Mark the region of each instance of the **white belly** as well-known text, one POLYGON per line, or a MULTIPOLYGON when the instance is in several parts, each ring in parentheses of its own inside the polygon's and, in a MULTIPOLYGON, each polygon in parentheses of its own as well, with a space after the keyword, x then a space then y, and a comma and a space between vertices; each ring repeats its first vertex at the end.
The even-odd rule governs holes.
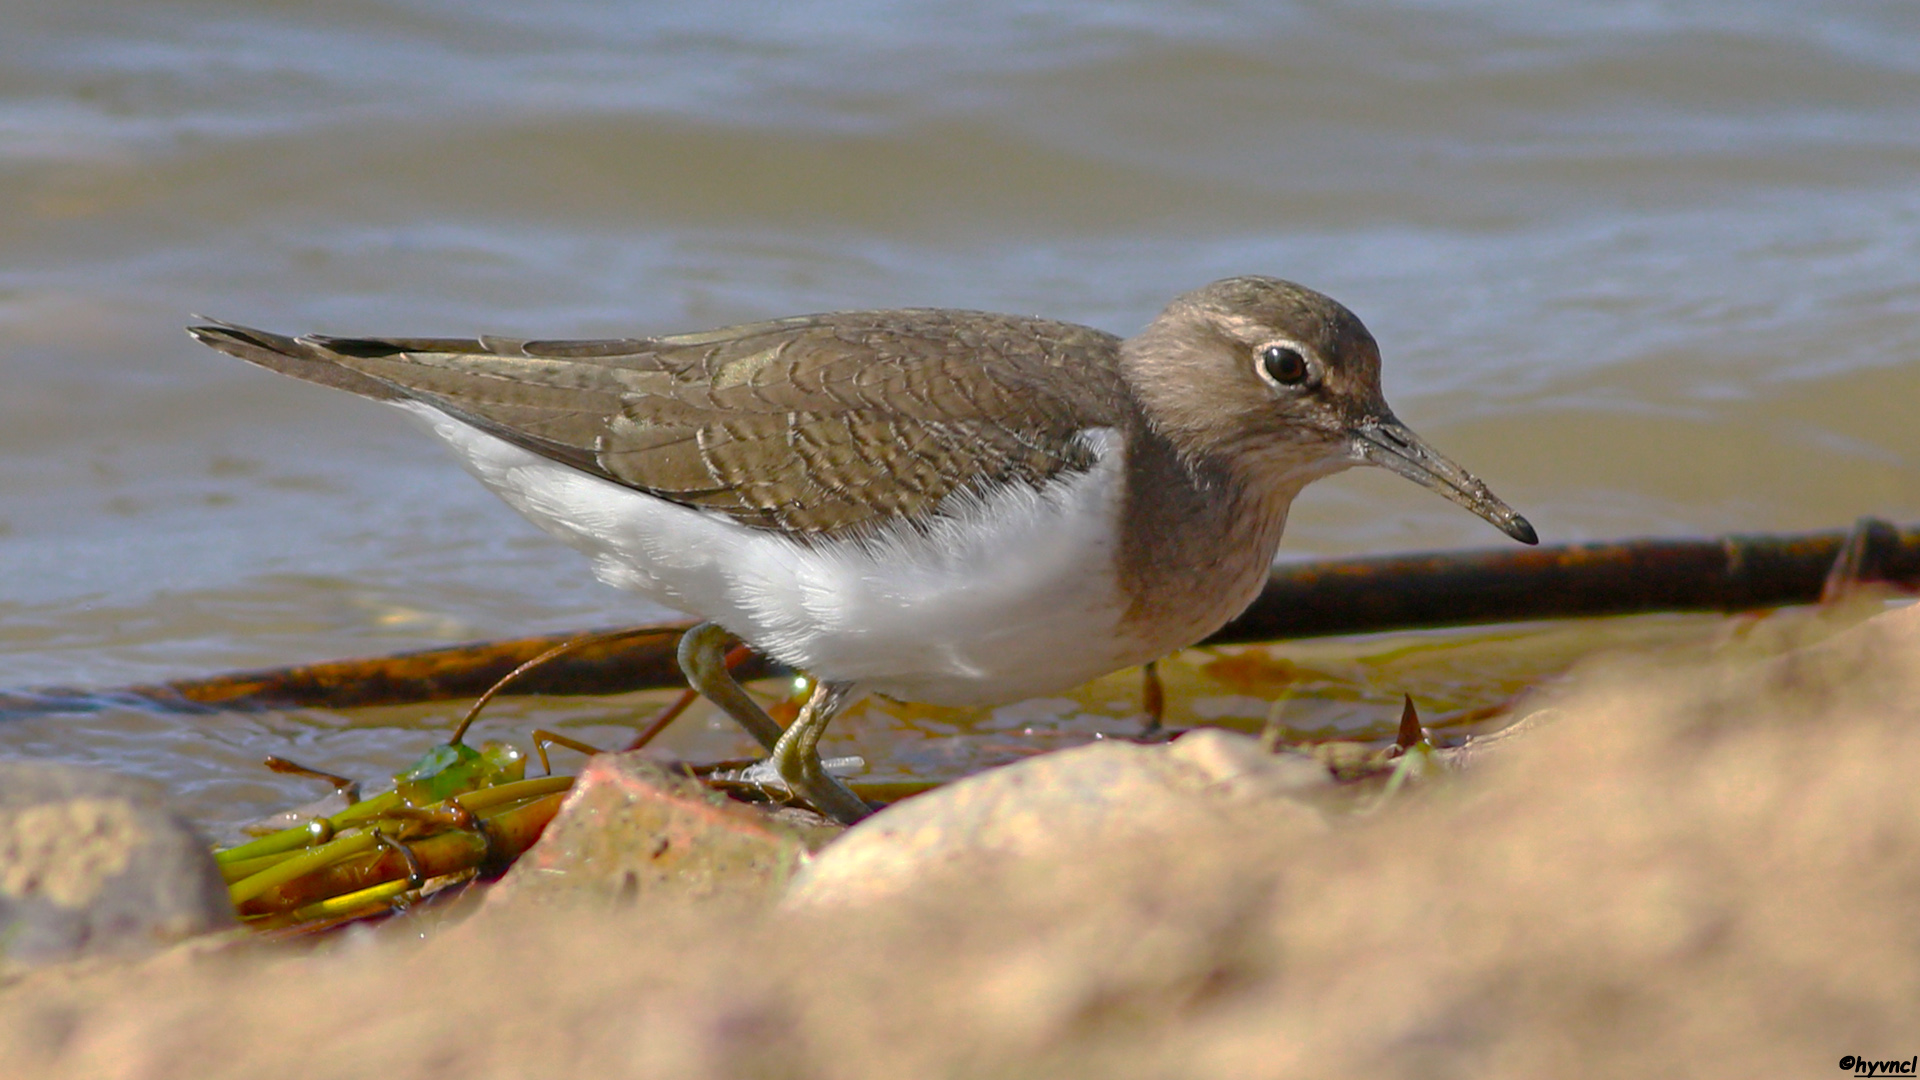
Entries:
POLYGON ((984 497, 956 500, 925 534, 902 528, 856 543, 801 545, 770 531, 745 527, 718 513, 695 510, 606 481, 526 451, 420 403, 399 403, 451 444, 476 477, 541 528, 592 557, 597 577, 678 610, 718 623, 763 651, 811 674, 906 700, 959 705, 991 704, 1064 690, 1110 671, 1152 658, 1152 648, 1121 632, 1124 603, 1114 570, 1124 457, 1119 433, 1103 428, 1083 435, 1099 462, 1093 470, 1037 491, 1015 484, 984 497))

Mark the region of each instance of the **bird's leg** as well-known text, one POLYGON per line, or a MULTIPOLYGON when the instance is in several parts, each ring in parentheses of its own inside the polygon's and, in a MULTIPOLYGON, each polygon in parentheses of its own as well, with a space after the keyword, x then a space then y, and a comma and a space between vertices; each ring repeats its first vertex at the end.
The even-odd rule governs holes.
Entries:
POLYGON ((733 636, 711 621, 691 628, 681 639, 677 657, 690 685, 729 714, 769 751, 768 763, 793 795, 804 799, 822 813, 848 825, 871 812, 868 805, 824 770, 816 746, 824 729, 852 691, 850 684, 816 682, 801 713, 785 731, 741 688, 728 671, 724 659, 733 636))
POLYGON ((1165 694, 1164 685, 1157 668, 1157 661, 1150 661, 1142 666, 1142 704, 1145 717, 1141 731, 1137 738, 1143 741, 1163 741, 1166 737, 1163 726, 1165 706, 1165 694))
POLYGON ((871 808, 847 787, 827 772, 818 754, 817 745, 828 724, 850 697, 853 689, 852 683, 816 681, 799 715, 781 736, 768 761, 793 793, 805 799, 818 811, 844 824, 850 825, 871 813, 871 808))
POLYGON ((705 622, 692 627, 683 635, 678 648, 678 662, 691 687, 722 708, 770 753, 775 752, 783 737, 782 729, 734 680, 725 663, 725 657, 733 636, 715 623, 705 622))

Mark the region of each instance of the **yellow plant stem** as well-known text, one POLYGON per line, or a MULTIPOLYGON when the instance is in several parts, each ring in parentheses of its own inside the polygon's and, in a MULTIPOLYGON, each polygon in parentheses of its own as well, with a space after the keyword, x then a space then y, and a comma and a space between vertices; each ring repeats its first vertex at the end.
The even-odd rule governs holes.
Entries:
POLYGON ((267 854, 240 860, 223 862, 218 864, 224 880, 230 885, 251 876, 300 854, 300 848, 271 854, 267 854))
POLYGON ((515 858, 535 840, 558 808, 573 778, 545 777, 505 784, 459 796, 456 801, 477 818, 478 828, 449 828, 429 836, 406 840, 404 853, 375 840, 376 823, 278 863, 230 886, 230 896, 243 917, 294 911, 332 897, 359 892, 397 878, 404 880, 416 868, 422 877, 434 877, 515 858))
POLYGON ((402 878, 382 883, 358 891, 324 899, 297 909, 292 914, 290 922, 301 922, 347 916, 382 907, 390 907, 395 899, 409 892, 411 887, 409 879, 402 878))

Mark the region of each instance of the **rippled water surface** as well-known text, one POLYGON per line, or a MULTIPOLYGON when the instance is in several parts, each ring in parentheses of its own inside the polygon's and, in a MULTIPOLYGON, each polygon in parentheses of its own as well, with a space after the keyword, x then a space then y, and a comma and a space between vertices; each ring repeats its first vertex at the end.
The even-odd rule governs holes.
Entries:
MULTIPOLYGON (((1130 334, 1176 293, 1230 273, 1269 272, 1318 286, 1356 308, 1384 345, 1388 394, 1402 417, 1486 479, 1553 539, 1837 527, 1864 513, 1920 521, 1920 7, 1901 2, 1193 4, 661 5, 350 0, 326 4, 15 1, 0 23, 0 686, 98 686, 652 617, 473 485, 430 441, 384 409, 257 371, 192 344, 180 331, 191 311, 293 331, 627 336, 848 306, 941 305, 1047 314, 1130 334)), ((108 764, 168 780, 214 819, 308 793, 251 765, 272 751, 378 774, 411 758, 446 711, 166 718, 121 712, 0 723, 0 753, 108 764)), ((1298 503, 1283 551, 1293 557, 1500 543, 1482 522, 1390 475, 1350 473, 1316 486, 1298 503)), ((946 769, 980 732, 1042 730, 1014 713, 929 727, 908 768, 946 769)), ((611 743, 621 730, 605 702, 510 705, 497 725, 568 724, 611 743)), ((740 747, 695 723, 677 737, 688 752, 740 747)))

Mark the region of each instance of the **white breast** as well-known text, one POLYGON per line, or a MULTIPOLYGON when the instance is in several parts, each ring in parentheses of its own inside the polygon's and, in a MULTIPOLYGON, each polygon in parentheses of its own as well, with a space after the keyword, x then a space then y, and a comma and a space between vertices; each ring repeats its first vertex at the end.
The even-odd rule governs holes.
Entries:
POLYGON ((1109 428, 1081 435, 1098 460, 1094 469, 1036 491, 1019 484, 951 501, 927 531, 898 528, 859 542, 799 544, 774 532, 744 526, 719 513, 695 510, 597 478, 514 446, 420 403, 399 403, 452 445, 476 477, 541 528, 592 557, 599 578, 686 613, 717 622, 765 652, 824 679, 852 682, 889 696, 938 704, 992 704, 1066 689, 1110 671, 1153 658, 1120 629, 1124 604, 1114 571, 1125 462, 1121 436, 1109 428))

